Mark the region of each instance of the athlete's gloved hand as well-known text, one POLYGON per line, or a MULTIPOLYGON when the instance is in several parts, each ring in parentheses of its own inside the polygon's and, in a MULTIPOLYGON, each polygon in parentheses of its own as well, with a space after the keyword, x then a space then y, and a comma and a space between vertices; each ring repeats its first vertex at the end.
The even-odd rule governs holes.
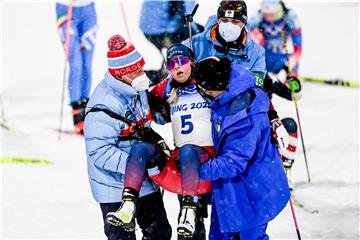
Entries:
POLYGON ((274 118, 276 119, 271 120, 271 128, 272 138, 275 139, 276 139, 277 143, 280 148, 281 152, 288 148, 289 142, 288 134, 280 119, 278 118, 274 118))
POLYGON ((301 90, 301 83, 298 78, 297 78, 293 76, 289 76, 287 79, 287 85, 290 90, 291 90, 292 94, 292 99, 296 98, 296 100, 302 99, 300 98, 302 97, 301 90))
POLYGON ((301 84, 298 78, 297 78, 293 76, 289 76, 287 79, 288 86, 291 91, 296 92, 296 93, 301 91, 301 84))

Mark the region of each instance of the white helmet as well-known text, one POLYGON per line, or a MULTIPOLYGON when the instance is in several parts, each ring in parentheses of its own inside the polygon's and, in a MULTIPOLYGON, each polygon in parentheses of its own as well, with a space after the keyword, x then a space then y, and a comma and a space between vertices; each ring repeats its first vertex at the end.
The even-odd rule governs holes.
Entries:
POLYGON ((261 13, 264 14, 274 14, 279 12, 280 10, 281 12, 281 5, 280 0, 263 0, 261 4, 261 13))

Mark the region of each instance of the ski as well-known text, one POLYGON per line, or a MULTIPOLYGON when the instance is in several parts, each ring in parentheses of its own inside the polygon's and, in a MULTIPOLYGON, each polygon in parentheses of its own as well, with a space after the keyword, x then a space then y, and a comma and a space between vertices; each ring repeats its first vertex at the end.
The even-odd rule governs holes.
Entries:
POLYGON ((3 119, 1 119, 0 122, 0 126, 10 132, 13 132, 14 133, 26 135, 26 134, 17 129, 12 127, 3 119))
POLYGON ((0 163, 13 163, 18 164, 16 163, 23 164, 53 164, 53 162, 49 160, 37 159, 26 158, 18 157, 2 157, 4 156, 0 157, 0 163))
POLYGON ((332 85, 348 87, 357 88, 359 88, 359 84, 358 82, 346 81, 339 79, 331 79, 329 80, 317 78, 307 77, 300 77, 299 79, 303 81, 311 82, 316 83, 320 83, 332 85))

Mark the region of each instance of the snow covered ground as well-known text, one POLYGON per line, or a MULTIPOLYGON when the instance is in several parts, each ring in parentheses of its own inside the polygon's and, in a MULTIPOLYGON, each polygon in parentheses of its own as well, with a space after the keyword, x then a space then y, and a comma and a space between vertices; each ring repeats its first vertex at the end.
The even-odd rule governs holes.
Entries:
MULTIPOLYGON (((54 2, 45 1, 5 1, 1 2, 1 87, 5 116, 11 125, 24 133, 14 133, 1 129, 1 155, 52 160, 54 164, 0 164, 0 237, 8 239, 18 238, 78 239, 104 239, 100 208, 91 195, 87 177, 84 141, 78 137, 63 135, 61 141, 57 141, 57 134, 50 129, 58 126, 64 56, 56 30, 54 2)), ((304 83, 303 99, 299 102, 299 106, 312 183, 306 183, 306 173, 303 155, 300 146, 293 171, 293 180, 295 184, 296 198, 310 208, 319 210, 319 214, 311 214, 299 208, 295 208, 300 229, 303 239, 359 239, 359 91, 355 89, 304 83)), ((359 81, 359 2, 340 1, 298 2, 289 3, 299 14, 303 26, 304 50, 300 74, 308 76, 331 78, 341 77, 346 80, 359 81)), ((120 33, 126 36, 119 1, 96 1, 99 27, 96 50, 93 63, 94 85, 100 81, 107 67, 106 52, 106 41, 112 34, 120 33)), ((144 56, 148 69, 160 67, 160 56, 139 30, 138 26, 141 1, 124 1, 133 43, 144 56)), ((270 223, 268 231, 272 239, 297 239, 289 205, 277 219, 270 223)), ((173 227, 173 239, 176 239, 176 217, 178 210, 176 195, 165 193, 165 200, 169 219, 173 227)), ((201 1, 195 20, 204 24, 208 16, 216 12, 218 1, 201 1)), ((294 104, 275 97, 274 103, 282 117, 295 116, 294 104)), ((72 126, 69 107, 65 106, 64 127, 69 130, 72 126)), ((170 128, 166 126, 160 130, 171 142, 170 128)), ((250 14, 254 12, 259 3, 253 3, 248 5, 250 14)))

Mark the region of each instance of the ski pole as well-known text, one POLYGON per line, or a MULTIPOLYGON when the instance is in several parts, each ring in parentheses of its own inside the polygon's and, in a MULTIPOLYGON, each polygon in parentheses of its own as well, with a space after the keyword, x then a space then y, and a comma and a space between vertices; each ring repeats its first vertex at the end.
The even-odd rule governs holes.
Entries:
POLYGON ((123 2, 124 1, 120 0, 120 4, 121 12, 123 19, 123 21, 127 35, 130 42, 132 42, 129 28, 127 20, 127 18, 123 2))
POLYGON ((301 138, 302 145, 304 156, 307 173, 308 179, 309 184, 311 182, 309 170, 307 159, 306 150, 305 146, 304 139, 302 132, 302 128, 301 125, 299 112, 297 103, 295 94, 294 93, 293 97, 295 105, 296 113, 298 121, 299 126, 299 130, 301 138))
MULTIPOLYGON (((299 126, 299 130, 301 138, 302 145, 305 161, 306 168, 307 172, 308 180, 309 184, 311 182, 308 164, 307 158, 305 145, 304 142, 300 120, 300 116, 296 98, 294 90, 292 95, 295 106, 297 118, 299 126)), ((287 62, 288 73, 292 72, 291 71, 290 60, 289 60, 287 44, 286 39, 286 34, 284 30, 282 30, 283 45, 284 45, 287 62)))
POLYGON ((299 240, 301 240, 301 236, 297 221, 294 208, 293 206, 292 197, 290 196, 289 202, 290 204, 292 215, 294 222, 294 224, 295 226, 298 239, 299 240))
POLYGON ((199 6, 199 4, 197 3, 194 8, 191 14, 185 15, 183 18, 186 24, 187 22, 188 24, 189 38, 190 44, 190 46, 189 44, 191 50, 193 50, 192 41, 192 26, 193 18, 199 6))
POLYGON ((316 83, 320 83, 332 85, 339 86, 357 88, 359 88, 359 83, 354 81, 345 81, 341 79, 325 79, 310 77, 299 77, 300 80, 310 82, 316 83))
MULTIPOLYGON (((292 197, 291 190, 290 191, 290 197, 289 201, 292 215, 296 231, 298 239, 299 240, 301 240, 301 236, 297 221, 296 215, 295 213, 295 209, 294 209, 292 197)), ((282 155, 282 152, 280 147, 278 146, 277 148, 279 152, 279 155, 282 155)), ((288 171, 284 169, 286 176, 287 179, 288 177, 288 171)))
POLYGON ((62 129, 63 111, 63 106, 65 95, 65 90, 66 74, 68 58, 69 54, 70 38, 70 30, 72 18, 72 0, 69 0, 68 10, 67 15, 66 29, 65 48, 65 59, 63 77, 62 90, 61 101, 60 112, 59 129, 59 133, 58 140, 62 139, 61 138, 62 129))

